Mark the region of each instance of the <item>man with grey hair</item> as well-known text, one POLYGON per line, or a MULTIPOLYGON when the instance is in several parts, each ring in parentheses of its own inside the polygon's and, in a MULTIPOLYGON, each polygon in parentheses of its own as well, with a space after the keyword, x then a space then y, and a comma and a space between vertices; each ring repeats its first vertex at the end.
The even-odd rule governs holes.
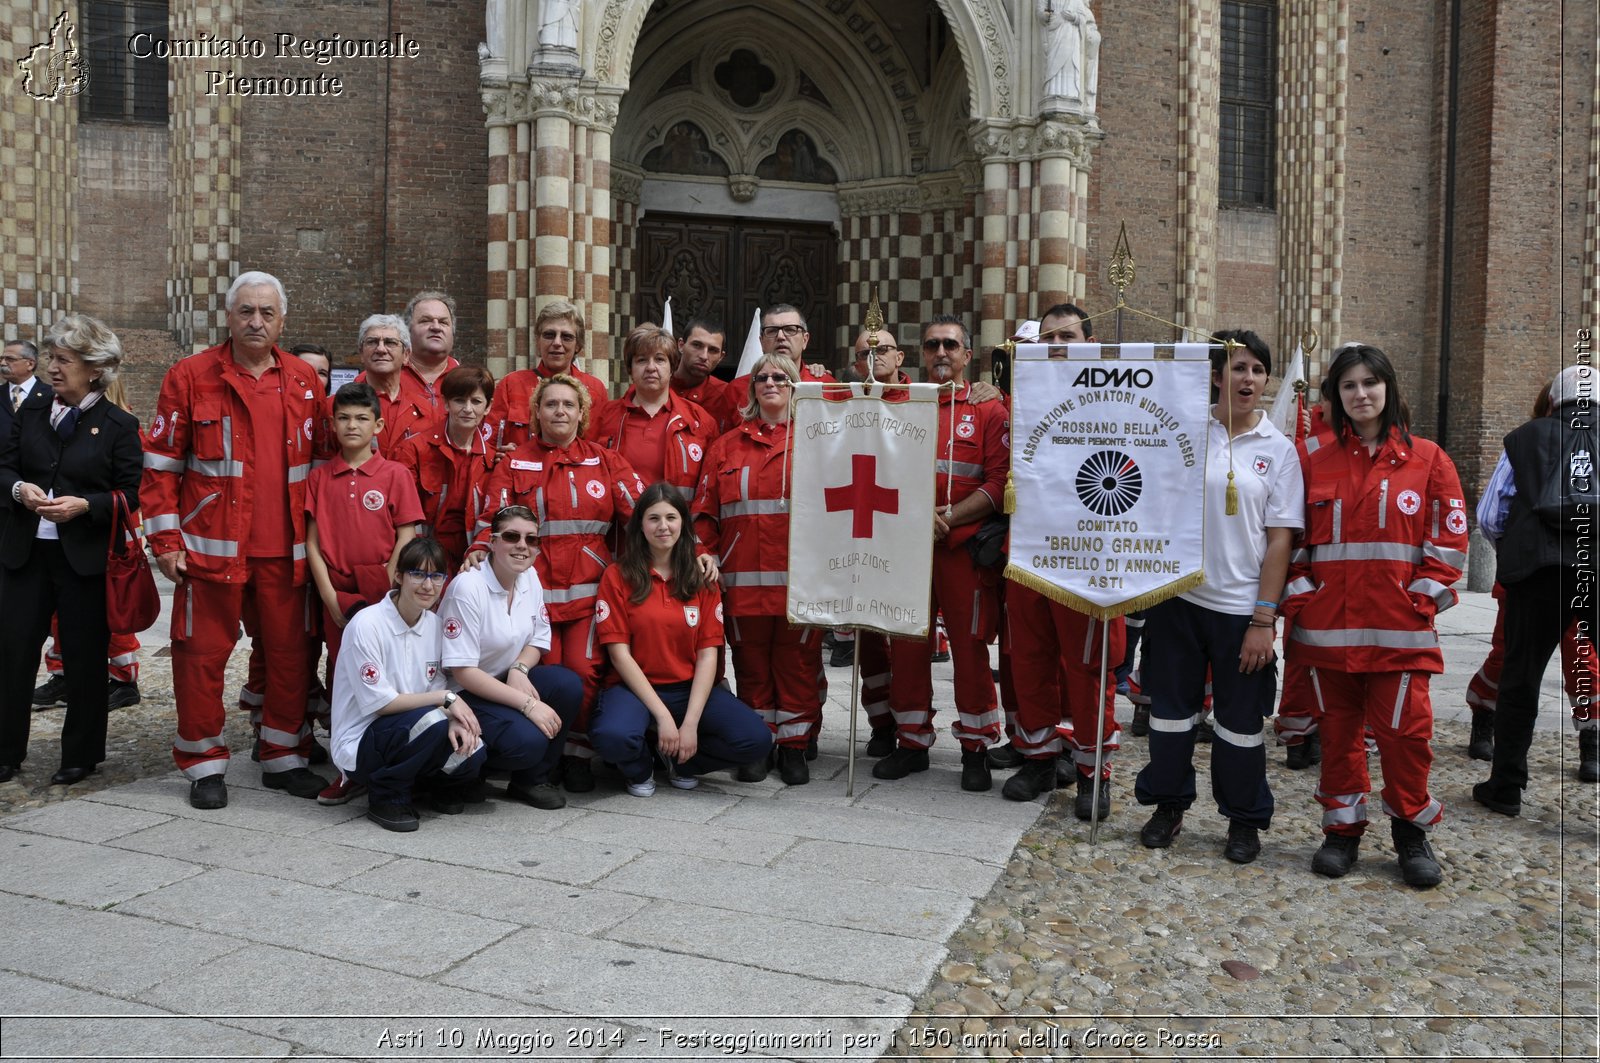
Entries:
MULTIPOLYGON (((362 322, 358 335, 358 347, 363 370, 356 380, 371 385, 380 398, 382 426, 374 441, 378 452, 392 458, 400 443, 429 429, 436 418, 435 412, 424 394, 416 387, 405 387, 405 370, 411 360, 411 332, 399 316, 379 313, 371 315, 362 322)), ((326 422, 331 431, 333 400, 329 395, 325 405, 326 422)))
POLYGON ((309 799, 316 797, 326 783, 306 765, 313 742, 306 711, 305 586, 307 580, 305 486, 313 455, 314 429, 320 413, 321 382, 310 366, 277 347, 289 306, 281 282, 267 273, 245 272, 236 279, 226 295, 228 339, 177 363, 166 374, 146 436, 141 498, 149 542, 162 573, 177 585, 173 601, 172 656, 178 731, 173 759, 191 782, 190 803, 197 809, 216 809, 228 803, 224 776, 231 758, 224 737, 223 674, 247 609, 254 609, 256 638, 264 648, 266 671, 260 755, 264 786, 309 799))
POLYGON ((38 354, 36 345, 30 341, 15 340, 6 343, 0 356, 0 378, 4 383, 4 400, 0 402, 0 439, 9 434, 15 412, 24 405, 49 404, 53 395, 49 385, 35 376, 38 354))
POLYGON ((448 293, 437 290, 425 290, 413 295, 404 312, 404 321, 409 330, 411 357, 403 372, 406 384, 418 392, 431 411, 436 414, 443 411, 443 399, 436 388, 443 375, 461 363, 453 356, 456 322, 456 302, 448 293))

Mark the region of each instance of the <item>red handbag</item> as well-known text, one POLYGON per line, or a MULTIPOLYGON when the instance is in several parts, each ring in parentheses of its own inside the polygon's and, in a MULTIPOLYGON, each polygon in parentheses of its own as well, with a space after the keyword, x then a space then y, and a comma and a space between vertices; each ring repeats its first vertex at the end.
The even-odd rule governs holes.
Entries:
POLYGON ((151 627, 160 615, 160 597, 148 560, 138 541, 137 529, 122 491, 113 489, 114 515, 108 552, 105 581, 108 628, 113 634, 136 635, 151 627))

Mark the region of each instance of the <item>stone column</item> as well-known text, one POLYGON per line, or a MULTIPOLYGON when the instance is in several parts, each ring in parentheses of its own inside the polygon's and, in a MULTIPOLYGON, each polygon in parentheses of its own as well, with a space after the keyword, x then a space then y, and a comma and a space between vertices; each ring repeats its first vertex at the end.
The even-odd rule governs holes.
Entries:
POLYGON ((1179 225, 1180 239, 1176 282, 1175 321, 1190 328, 1208 330, 1214 323, 1219 175, 1217 160, 1220 101, 1220 0, 1181 0, 1182 39, 1190 45, 1180 49, 1180 79, 1182 94, 1179 121, 1179 225))
POLYGON ((974 348, 993 345, 1005 339, 1007 305, 1015 300, 1011 289, 1017 257, 1016 241, 1010 219, 1017 206, 1012 132, 1007 126, 982 122, 974 134, 974 146, 982 164, 982 186, 978 222, 981 242, 978 252, 980 288, 973 340, 974 348))
POLYGON ((1022 316, 1037 318, 1050 306, 1063 301, 1080 302, 1086 290, 1086 250, 1087 226, 1085 214, 1092 141, 1100 136, 1098 128, 1085 120, 1060 119, 1041 122, 1034 139, 1037 168, 1037 233, 1033 256, 1034 265, 1033 302, 1022 309, 1022 316))

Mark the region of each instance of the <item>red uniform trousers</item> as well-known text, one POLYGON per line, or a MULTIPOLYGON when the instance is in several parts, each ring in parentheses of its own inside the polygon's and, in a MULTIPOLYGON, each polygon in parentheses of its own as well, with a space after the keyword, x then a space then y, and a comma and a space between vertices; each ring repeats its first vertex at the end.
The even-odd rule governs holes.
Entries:
MULTIPOLYGON (((108 677, 112 680, 123 683, 136 683, 139 675, 139 665, 138 652, 141 644, 136 636, 112 633, 108 649, 108 677)), ((46 673, 51 676, 63 675, 63 667, 58 645, 59 641, 57 618, 52 614, 50 630, 51 642, 45 653, 46 673)))
POLYGON ((1097 717, 1104 706, 1102 777, 1109 778, 1112 754, 1120 747, 1120 732, 1114 712, 1115 678, 1109 666, 1101 682, 1102 640, 1109 638, 1109 662, 1120 661, 1125 652, 1125 625, 1120 617, 1106 624, 1054 601, 1025 586, 1013 583, 1006 588, 1007 624, 1011 655, 1012 677, 1017 699, 1016 748, 1026 757, 1039 760, 1065 751, 1058 725, 1065 717, 1072 720, 1071 754, 1080 775, 1089 778, 1094 773, 1097 717))
MULTIPOLYGON (((1592 700, 1600 686, 1600 672, 1592 640, 1578 638, 1577 623, 1575 618, 1565 632, 1560 644, 1564 686, 1569 699, 1575 729, 1582 730, 1600 727, 1600 719, 1586 703, 1585 697, 1592 700)), ((1494 596, 1500 604, 1492 637, 1491 648, 1488 656, 1469 684, 1465 700, 1473 710, 1495 711, 1498 701, 1499 681, 1505 657, 1503 590, 1497 582, 1494 587, 1494 596)), ((113 636, 113 653, 117 637, 113 636)))
MULTIPOLYGON (((331 707, 328 696, 332 678, 332 669, 328 669, 326 686, 318 679, 318 669, 323 653, 322 632, 315 622, 320 616, 308 585, 306 600, 307 633, 305 639, 307 689, 306 708, 308 717, 320 721, 331 732, 331 707)), ((251 724, 258 731, 261 724, 266 680, 265 648, 259 638, 253 597, 247 595, 241 619, 244 631, 252 640, 245 683, 240 689, 238 696, 239 710, 249 714, 251 724)))
MULTIPOLYGON (((1280 745, 1298 745, 1317 732, 1320 718, 1319 698, 1317 694, 1317 670, 1296 662, 1285 660, 1283 668, 1283 682, 1274 729, 1280 745)), ((1291 625, 1286 623, 1283 644, 1288 645, 1291 625)))
POLYGON ((306 603, 304 586, 293 585, 293 562, 286 558, 249 558, 247 582, 233 584, 186 578, 178 587, 173 600, 172 647, 174 691, 178 718, 178 737, 174 744, 174 761, 191 781, 226 772, 230 754, 224 738, 225 715, 222 699, 225 666, 239 636, 241 618, 249 601, 255 610, 258 642, 264 647, 265 685, 261 732, 261 763, 263 772, 279 772, 306 766, 312 743, 306 703, 306 603))
POLYGON ((1325 833, 1360 836, 1368 826, 1367 799, 1370 788, 1364 732, 1369 727, 1376 739, 1384 774, 1383 811, 1428 831, 1442 819, 1443 807, 1428 791, 1433 722, 1429 692, 1430 672, 1347 673, 1318 667, 1317 684, 1321 694, 1323 761, 1315 799, 1325 808, 1321 823, 1325 833))
POLYGON ((894 722, 889 702, 891 674, 888 637, 878 632, 857 630, 855 639, 860 678, 860 700, 871 728, 892 727, 894 722))
POLYGON ((728 616, 726 622, 738 697, 765 720, 778 746, 805 749, 813 729, 821 724, 821 707, 817 679, 821 669, 821 629, 790 625, 784 616, 728 616))
MULTIPOLYGON (((995 574, 977 568, 964 546, 933 544, 932 610, 943 613, 947 625, 954 673, 957 719, 952 730, 964 750, 980 750, 1000 740, 1004 730, 989 662, 988 644, 996 633, 999 608, 995 574)), ((926 750, 934 742, 931 666, 934 641, 905 638, 890 639, 891 684, 889 700, 901 747, 926 750)))
POLYGON ((566 742, 563 755, 588 759, 595 755, 587 733, 592 712, 597 700, 604 672, 605 650, 597 642, 593 615, 587 618, 567 621, 551 621, 551 650, 541 658, 541 664, 559 665, 573 671, 582 682, 583 695, 578 714, 567 726, 566 742))

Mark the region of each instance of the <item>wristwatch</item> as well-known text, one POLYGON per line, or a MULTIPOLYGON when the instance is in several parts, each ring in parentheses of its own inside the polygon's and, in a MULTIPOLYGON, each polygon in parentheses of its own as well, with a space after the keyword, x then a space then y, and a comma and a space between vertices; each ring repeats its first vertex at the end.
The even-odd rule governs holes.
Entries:
POLYGON ((530 673, 530 669, 528 665, 518 661, 511 666, 511 670, 519 671, 527 677, 530 673))
POLYGON ((448 711, 459 698, 453 691, 445 690, 444 697, 443 708, 448 711))

